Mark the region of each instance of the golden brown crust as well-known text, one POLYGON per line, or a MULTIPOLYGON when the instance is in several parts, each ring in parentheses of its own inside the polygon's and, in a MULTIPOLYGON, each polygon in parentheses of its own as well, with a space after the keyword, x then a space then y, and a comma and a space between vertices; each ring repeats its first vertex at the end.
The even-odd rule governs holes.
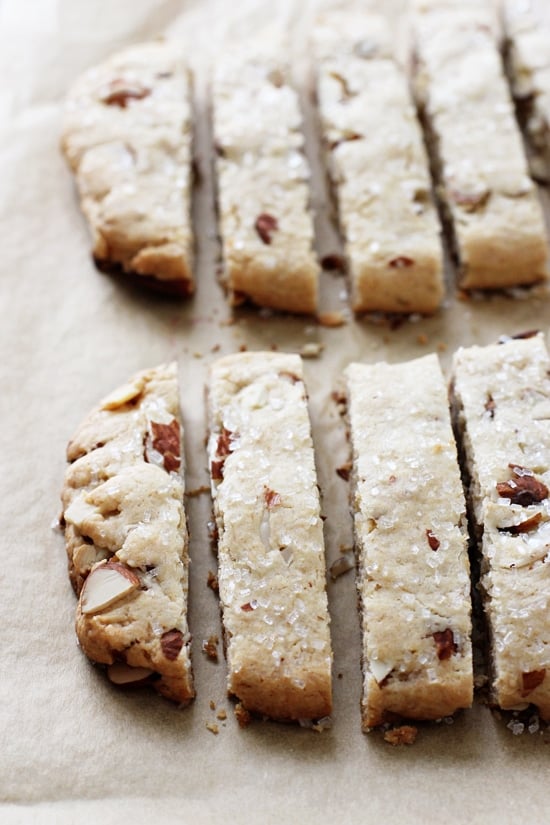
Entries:
POLYGON ((236 254, 226 260, 225 269, 227 281, 231 286, 231 300, 234 305, 239 305, 245 301, 249 301, 259 306, 301 314, 314 314, 317 308, 318 270, 312 259, 289 260, 284 269, 266 270, 260 258, 250 258, 236 254), (288 284, 292 279, 292 287, 288 284))
POLYGON ((460 670, 451 667, 445 675, 445 683, 430 684, 413 679, 407 682, 398 682, 381 687, 374 682, 370 682, 367 696, 361 703, 363 729, 367 731, 374 727, 403 718, 422 720, 436 720, 453 714, 459 709, 471 707, 472 701, 473 687, 470 679, 464 677, 460 670))
MULTIPOLYGON (((510 205, 509 218, 505 217, 504 208, 500 214, 494 206, 494 230, 486 232, 474 223, 461 227, 460 234, 461 276, 459 284, 463 289, 493 289, 535 284, 548 278, 547 265, 548 251, 540 207, 535 193, 530 197, 510 205)), ((487 205, 487 227, 491 222, 491 206, 487 205)))
POLYGON ((327 679, 326 668, 301 674, 303 678, 298 686, 295 678, 274 673, 270 677, 266 668, 272 665, 263 657, 251 659, 244 667, 246 675, 240 673, 232 675, 228 690, 240 699, 243 704, 250 712, 268 716, 273 719, 282 721, 318 719, 330 715, 332 708, 331 686, 327 679))
POLYGON ((360 274, 356 279, 353 301, 353 309, 357 312, 377 311, 392 313, 413 313, 432 314, 438 309, 444 294, 442 275, 442 262, 440 256, 439 241, 434 227, 434 241, 432 249, 421 250, 418 245, 414 250, 405 249, 407 254, 400 257, 412 264, 399 265, 399 256, 392 259, 398 263, 380 262, 371 265, 365 264, 359 266, 360 274), (414 258, 408 257, 414 253, 414 258))

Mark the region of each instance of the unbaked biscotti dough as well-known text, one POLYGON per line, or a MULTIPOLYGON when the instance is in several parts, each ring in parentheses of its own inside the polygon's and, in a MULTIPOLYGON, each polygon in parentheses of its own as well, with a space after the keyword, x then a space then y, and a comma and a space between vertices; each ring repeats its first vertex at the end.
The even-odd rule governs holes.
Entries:
POLYGON ((106 665, 109 678, 117 684, 148 680, 165 697, 184 704, 194 696, 187 617, 188 577, 188 538, 183 502, 184 493, 181 425, 176 365, 172 364, 140 373, 109 396, 84 421, 67 447, 68 462, 62 499, 70 577, 79 598, 76 621, 77 634, 82 649, 92 661, 106 665))
POLYGON ((542 210, 535 187, 529 176, 521 139, 497 44, 498 29, 492 4, 487 0, 474 3, 451 0, 441 3, 434 0, 413 0, 414 60, 414 90, 424 121, 439 185, 438 191, 447 217, 460 272, 459 286, 465 289, 494 289, 534 283, 546 279, 548 251, 542 210))
POLYGON ((362 721, 366 730, 397 718, 436 719, 471 705, 473 692, 470 586, 465 504, 450 416, 446 388, 436 355, 430 355, 410 362, 397 364, 351 364, 346 370, 348 418, 353 455, 352 495, 363 640, 363 676, 362 721))
POLYGON ((481 551, 481 586, 490 639, 493 701, 504 709, 522 709, 532 702, 545 719, 550 719, 550 502, 548 495, 550 480, 550 360, 542 335, 522 340, 509 340, 499 345, 459 349, 455 355, 452 389, 455 420, 470 481, 471 509, 481 551))
POLYGON ((301 117, 297 93, 290 82, 286 65, 278 56, 226 55, 216 62, 212 83, 213 123, 215 144, 219 216, 224 268, 223 278, 233 305, 247 300, 261 306, 298 313, 315 313, 317 309, 319 268, 313 249, 313 221, 309 206, 309 166, 305 157, 301 117))
POLYGON ((76 178, 83 211, 88 220, 93 238, 93 254, 99 265, 108 268, 113 266, 140 277, 140 282, 184 297, 193 291, 192 261, 193 249, 190 208, 191 186, 191 95, 190 78, 180 48, 167 42, 154 42, 131 47, 118 53, 80 77, 69 92, 64 118, 62 148, 76 178))
POLYGON ((393 59, 387 22, 381 17, 339 10, 319 16, 313 31, 318 101, 328 168, 337 202, 341 227, 345 238, 354 311, 414 312, 431 313, 438 308, 444 293, 442 252, 438 216, 432 199, 429 169, 420 128, 409 92, 407 79, 393 59))
POLYGON ((209 452, 214 509, 218 535, 218 576, 228 667, 228 692, 238 698, 247 710, 281 720, 321 719, 331 713, 331 665, 332 659, 326 591, 323 528, 301 359, 297 355, 261 352, 231 355, 216 362, 211 369, 208 388, 209 452))
POLYGON ((546 0, 504 0, 503 6, 507 64, 513 92, 521 119, 524 124, 530 147, 529 161, 532 174, 538 180, 550 183, 550 8, 546 0))

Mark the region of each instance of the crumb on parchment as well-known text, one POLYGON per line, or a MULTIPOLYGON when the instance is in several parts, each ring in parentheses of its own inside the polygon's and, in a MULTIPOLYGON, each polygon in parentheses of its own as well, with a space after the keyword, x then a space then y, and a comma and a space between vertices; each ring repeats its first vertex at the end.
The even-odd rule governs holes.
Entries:
POLYGON ((234 709, 234 714, 240 727, 242 728, 246 727, 251 724, 252 720, 251 714, 243 707, 242 703, 238 702, 234 709))
POLYGON ((387 730, 384 734, 384 740, 393 746, 406 745, 412 745, 416 741, 418 730, 416 727, 409 725, 403 725, 398 727, 387 730))

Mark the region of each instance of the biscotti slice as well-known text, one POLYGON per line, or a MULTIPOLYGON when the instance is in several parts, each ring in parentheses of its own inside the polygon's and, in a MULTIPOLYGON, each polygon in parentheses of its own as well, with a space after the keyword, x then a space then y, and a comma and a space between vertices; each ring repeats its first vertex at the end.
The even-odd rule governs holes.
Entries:
POLYGON ((459 349, 454 358, 453 401, 458 436, 461 440, 470 486, 471 509, 480 545, 481 559, 481 588, 489 633, 492 676, 492 700, 503 709, 522 709, 532 702, 545 719, 550 719, 550 505, 548 494, 550 478, 550 361, 542 335, 523 340, 509 340, 500 345, 459 349))
POLYGON ((442 252, 438 217, 432 198, 428 163, 421 133, 405 76, 393 59, 387 22, 381 17, 340 10, 320 16, 314 30, 314 39, 317 74, 317 92, 327 164, 338 206, 340 223, 345 239, 354 311, 416 312, 433 313, 440 304, 444 293, 442 252))
POLYGON ((431 0, 414 0, 414 89, 426 128, 442 206, 447 218, 460 273, 459 285, 465 289, 493 289, 533 283, 546 279, 548 253, 543 216, 537 193, 528 173, 527 164, 498 46, 498 29, 492 4, 487 0, 475 4, 454 0, 442 3, 431 0))
POLYGON ((218 579, 228 666, 228 693, 238 698, 247 710, 281 720, 306 720, 323 718, 331 713, 331 647, 325 583, 325 564, 322 519, 301 360, 297 355, 257 352, 227 356, 211 367, 208 391, 209 440, 208 447, 215 517, 218 535, 218 579))
POLYGON ((84 421, 67 448, 68 466, 62 495, 66 542, 71 580, 79 598, 75 628, 82 649, 91 660, 106 665, 109 678, 117 684, 146 681, 166 697, 185 705, 194 695, 190 655, 190 636, 187 623, 188 574, 188 538, 183 502, 184 492, 181 425, 176 367, 175 363, 140 373, 105 399, 84 421))
POLYGON ((261 56, 226 56, 217 61, 212 83, 213 121, 215 142, 219 216, 224 266, 224 281, 234 306, 247 300, 261 306, 298 313, 314 313, 317 309, 319 268, 313 249, 313 223, 308 202, 309 167, 304 155, 304 141, 297 93, 290 83, 287 69, 281 61, 266 54, 261 56))
POLYGON ((445 383, 435 354, 406 363, 352 364, 345 370, 350 434, 353 454, 353 507, 363 642, 363 677, 362 720, 365 731, 399 717, 430 720, 446 716, 471 705, 473 692, 470 584, 464 495, 452 431, 445 383))
POLYGON ((167 42, 155 42, 132 47, 118 53, 100 65, 87 71, 75 84, 69 93, 64 120, 62 148, 75 175, 83 209, 92 230, 94 258, 104 268, 116 267, 140 277, 140 282, 184 297, 193 291, 192 261, 193 245, 190 210, 191 172, 191 137, 190 78, 179 48, 167 42))
POLYGON ((526 2, 526 0, 504 0, 503 4, 507 65, 512 86, 512 92, 517 104, 520 118, 525 128, 530 150, 529 163, 533 177, 546 183, 550 182, 550 9, 547 2, 526 2))

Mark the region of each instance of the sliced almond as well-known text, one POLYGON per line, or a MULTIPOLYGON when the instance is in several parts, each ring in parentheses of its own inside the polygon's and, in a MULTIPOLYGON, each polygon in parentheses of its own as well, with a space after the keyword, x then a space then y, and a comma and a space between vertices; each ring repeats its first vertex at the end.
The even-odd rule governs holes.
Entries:
POLYGON ((369 668, 376 681, 380 685, 393 669, 394 664, 377 659, 371 659, 369 662, 369 668))
POLYGON ((89 544, 84 543, 76 548, 73 558, 73 560, 75 567, 81 570, 89 571, 96 564, 101 561, 108 559, 111 554, 108 550, 102 549, 89 544))
POLYGON ((316 358, 320 356, 324 348, 324 344, 317 342, 307 342, 300 348, 299 353, 303 358, 316 358))
POLYGON ((143 378, 139 378, 118 388, 103 399, 101 403, 102 410, 114 410, 130 402, 135 400, 142 394, 145 384, 143 378))
POLYGON ((155 671, 144 667, 132 667, 123 662, 117 662, 107 667, 107 674, 110 681, 117 685, 135 684, 147 680, 155 671))
POLYGON ((550 419, 550 401, 541 401, 540 403, 536 404, 532 411, 531 415, 534 420, 546 420, 550 419))
POLYGON ((107 607, 135 590, 141 584, 137 575, 127 567, 119 562, 107 562, 94 568, 86 580, 81 595, 80 607, 83 614, 89 614, 97 612, 107 607))
POLYGON ((280 548, 280 552, 282 557, 285 563, 289 566, 292 562, 294 557, 294 553, 291 545, 280 548))
POLYGON ((331 565, 329 569, 330 575, 333 580, 335 580, 342 575, 355 568, 355 558, 352 552, 340 555, 331 565))
POLYGON ((96 508, 85 500, 85 493, 74 498, 74 499, 64 513, 64 519, 67 524, 72 524, 78 528, 96 512, 96 508))

